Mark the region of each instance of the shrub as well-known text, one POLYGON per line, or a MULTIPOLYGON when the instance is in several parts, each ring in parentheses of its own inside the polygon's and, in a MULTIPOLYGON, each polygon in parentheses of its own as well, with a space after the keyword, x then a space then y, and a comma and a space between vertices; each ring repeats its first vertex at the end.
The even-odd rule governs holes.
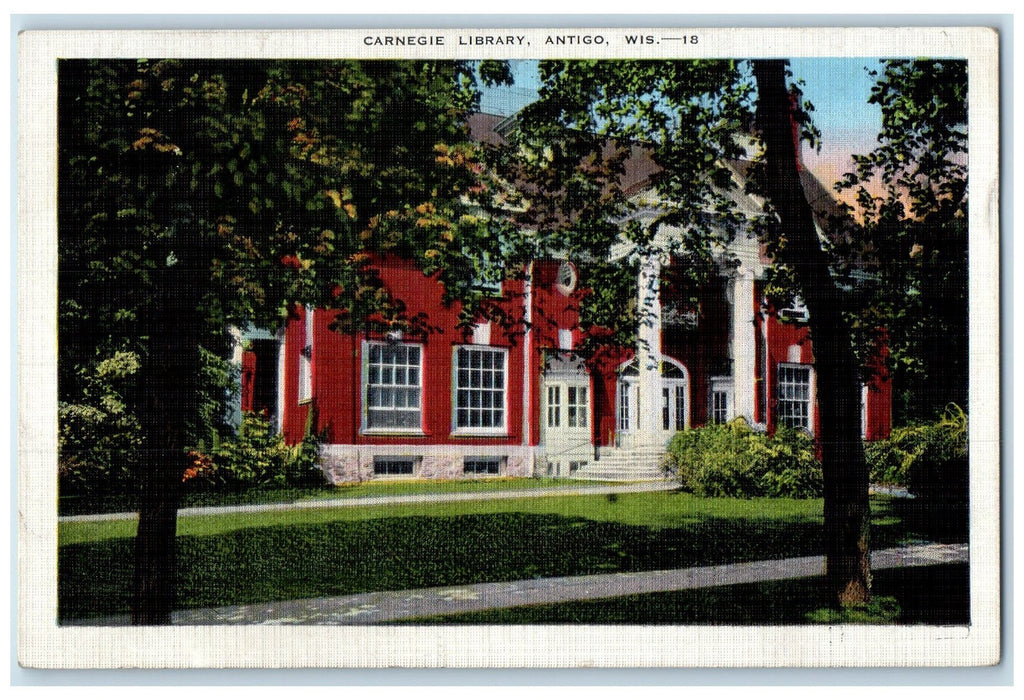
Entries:
POLYGON ((925 497, 967 502, 968 481, 967 416, 959 406, 951 404, 935 423, 903 427, 894 430, 888 439, 869 444, 866 451, 872 482, 907 486, 911 493, 925 497))
POLYGON ((941 418, 926 431, 921 449, 907 470, 907 485, 911 493, 933 500, 955 503, 966 504, 968 498, 969 476, 967 433, 967 415, 957 406, 950 405, 941 418))
POLYGON ((299 445, 291 446, 286 444, 282 435, 275 433, 269 421, 258 413, 246 413, 234 439, 222 442, 214 448, 208 458, 196 452, 196 470, 190 474, 201 482, 222 486, 273 485, 277 486, 294 485, 303 485, 322 482, 323 478, 319 466, 319 439, 310 433, 299 445))
POLYGON ((82 387, 69 401, 60 401, 58 405, 58 481, 60 494, 65 496, 122 491, 130 488, 132 480, 132 466, 139 458, 143 442, 142 430, 137 418, 132 412, 123 394, 141 367, 137 352, 120 351, 77 370, 77 378, 82 387))
POLYGON ((669 458, 684 488, 700 496, 713 497, 774 497, 807 498, 819 497, 822 492, 822 474, 811 437, 799 430, 781 427, 773 437, 753 430, 742 417, 724 425, 714 425, 677 433, 669 444, 669 458))

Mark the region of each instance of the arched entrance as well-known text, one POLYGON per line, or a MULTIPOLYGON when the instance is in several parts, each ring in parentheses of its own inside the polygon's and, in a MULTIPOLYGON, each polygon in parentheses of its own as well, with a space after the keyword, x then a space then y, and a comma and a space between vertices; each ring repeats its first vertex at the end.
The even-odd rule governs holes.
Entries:
POLYGON ((616 401, 616 445, 626 447, 656 443, 663 444, 676 432, 688 428, 690 424, 690 382, 688 372, 684 365, 669 357, 662 356, 660 364, 660 406, 651 407, 642 405, 639 381, 639 366, 636 358, 621 365, 618 370, 616 401), (654 435, 644 434, 640 418, 641 413, 652 410, 659 412, 658 420, 647 420, 646 424, 656 426, 654 435))

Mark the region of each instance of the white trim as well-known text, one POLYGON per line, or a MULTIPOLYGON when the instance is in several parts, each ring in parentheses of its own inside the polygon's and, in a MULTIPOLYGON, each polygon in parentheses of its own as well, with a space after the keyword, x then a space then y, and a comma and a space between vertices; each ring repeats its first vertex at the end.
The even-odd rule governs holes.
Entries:
POLYGON ((525 446, 530 444, 532 429, 532 408, 531 393, 533 382, 531 370, 531 359, 533 355, 532 312, 533 297, 532 288, 532 277, 534 264, 532 261, 528 264, 524 280, 523 296, 524 310, 523 323, 524 327, 522 377, 522 402, 523 410, 521 443, 525 446))
POLYGON ((576 290, 578 282, 578 272, 576 266, 567 259, 561 262, 556 273, 556 280, 555 287, 558 292, 564 296, 569 296, 576 290))
POLYGON ((485 320, 485 322, 474 324, 472 332, 472 343, 475 345, 490 345, 491 333, 491 322, 485 320))
POLYGON ((304 329, 303 342, 299 352, 297 402, 301 404, 312 401, 313 391, 313 368, 314 308, 306 306, 304 310, 304 329))
POLYGON ((288 376, 287 372, 286 349, 286 333, 283 327, 275 334, 275 338, 278 344, 277 379, 277 403, 275 419, 275 429, 277 434, 283 434, 284 415, 286 402, 286 395, 285 386, 288 376))
MULTIPOLYGON (((508 435, 509 408, 508 395, 508 379, 509 349, 501 346, 481 345, 456 345, 452 347, 451 372, 451 435, 456 436, 496 436, 503 437, 508 435), (502 377, 503 385, 501 389, 502 404, 501 409, 501 424, 497 426, 476 427, 459 425, 458 414, 460 409, 458 405, 458 374, 459 370, 458 357, 460 350, 500 353, 502 360, 502 377)), ((475 387, 464 387, 469 391, 475 387)), ((468 406, 465 410, 471 410, 468 406)))
POLYGON ((558 328, 558 347, 560 351, 573 351, 573 333, 572 329, 558 328))
POLYGON ((661 354, 658 372, 657 399, 653 410, 640 407, 644 397, 639 393, 639 366, 637 376, 623 375, 623 371, 635 362, 639 363, 637 356, 623 363, 616 369, 616 390, 615 411, 616 441, 621 437, 635 438, 640 430, 640 414, 651 414, 655 417, 658 439, 676 432, 678 423, 675 387, 684 388, 683 430, 691 428, 692 408, 692 383, 691 376, 686 366, 677 360, 667 355, 661 354), (664 429, 664 389, 669 389, 669 430, 664 429), (683 378, 664 377, 665 364, 678 368, 683 378), (623 392, 624 385, 627 391, 626 402, 628 428, 622 428, 623 392))
POLYGON ((860 406, 861 426, 861 435, 862 439, 867 439, 868 415, 868 409, 869 387, 867 383, 861 385, 861 402, 860 406))
POLYGON ((718 376, 708 378, 708 424, 715 424, 726 423, 735 418, 734 409, 735 403, 733 399, 734 389, 734 382, 732 376, 718 376), (726 403, 724 420, 720 421, 715 421, 715 394, 724 395, 726 403))
POLYGON ((736 272, 731 284, 732 305, 730 311, 730 341, 732 360, 733 387, 732 408, 733 414, 746 417, 752 423, 756 409, 756 384, 755 379, 757 370, 756 355, 755 304, 754 306, 756 288, 753 272, 742 266, 736 272))
POLYGON ((805 429, 811 436, 815 434, 814 428, 816 416, 816 375, 814 365, 789 362, 779 362, 776 367, 774 394, 776 399, 775 424, 781 424, 782 412, 778 405, 783 400, 780 396, 781 380, 781 369, 804 369, 808 371, 807 425, 805 429))
POLYGON ((361 376, 360 385, 361 407, 360 434, 365 435, 399 435, 416 436, 425 434, 423 430, 424 380, 425 346, 419 343, 393 342, 363 339, 361 346, 361 376), (369 426, 369 349, 374 346, 395 346, 416 347, 419 352, 418 375, 418 383, 416 387, 419 392, 419 424, 415 427, 369 426))

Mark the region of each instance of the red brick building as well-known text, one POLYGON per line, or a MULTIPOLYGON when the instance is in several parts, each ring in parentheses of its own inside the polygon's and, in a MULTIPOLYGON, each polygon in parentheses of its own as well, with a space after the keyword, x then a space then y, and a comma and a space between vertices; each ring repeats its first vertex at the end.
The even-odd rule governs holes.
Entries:
MULTIPOLYGON (((393 299, 401 299, 408 315, 428 318, 431 332, 386 335, 369 331, 344 335, 329 328, 337 312, 329 309, 299 309, 272 341, 258 341, 243 357, 242 410, 266 410, 289 443, 297 443, 310 429, 323 437, 322 464, 329 479, 336 483, 395 477, 436 478, 554 475, 599 479, 658 478, 666 443, 676 431, 741 417, 768 430, 781 423, 817 433, 814 358, 803 308, 773 311, 762 294, 766 261, 755 238, 739 236, 722 255, 741 264, 723 265, 720 277, 701 292, 697 307, 678 305, 660 281, 674 264, 671 254, 638 257, 637 304, 641 318, 636 348, 608 348, 586 357, 576 353, 582 341, 577 312, 584 291, 602 281, 581 279, 574 263, 554 255, 509 272, 508 279, 488 291, 504 322, 459 326, 459 304, 444 304, 441 281, 424 275, 413 263, 393 256, 376 259, 380 279, 393 299)), ((891 388, 884 371, 872 372, 863 389, 862 431, 867 440, 886 437, 890 429, 891 388)), ((820 198, 828 194, 807 174, 807 192, 820 198)), ((739 201, 740 208, 760 209, 752 201, 739 201)), ((659 236, 672 237, 673 229, 665 226, 659 236)))

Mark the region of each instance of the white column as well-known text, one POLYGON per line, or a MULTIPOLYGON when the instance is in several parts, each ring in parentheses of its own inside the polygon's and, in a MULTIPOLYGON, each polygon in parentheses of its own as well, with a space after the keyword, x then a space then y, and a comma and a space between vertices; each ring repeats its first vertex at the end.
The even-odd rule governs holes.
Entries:
POLYGON ((524 329, 523 346, 523 359, 522 374, 523 378, 522 399, 523 413, 521 426, 522 434, 522 445, 527 446, 531 444, 532 411, 531 398, 531 391, 533 380, 531 371, 532 357, 532 277, 534 264, 532 260, 527 266, 524 281, 523 308, 523 325, 524 329))
POLYGON ((286 401, 285 386, 287 366, 286 359, 286 325, 276 332, 275 339, 277 340, 278 348, 277 387, 277 408, 274 423, 274 427, 277 434, 283 434, 284 413, 286 401))
POLYGON ((755 289, 753 273, 742 265, 736 272, 732 280, 732 302, 731 321, 734 401, 733 405, 736 416, 743 416, 752 424, 755 412, 756 341, 754 321, 754 297, 755 289))
POLYGON ((636 410, 637 422, 634 442, 638 446, 653 446, 662 444, 662 386, 660 369, 662 345, 662 314, 659 289, 661 263, 657 254, 647 254, 641 261, 638 283, 638 340, 637 345, 639 401, 636 410))

